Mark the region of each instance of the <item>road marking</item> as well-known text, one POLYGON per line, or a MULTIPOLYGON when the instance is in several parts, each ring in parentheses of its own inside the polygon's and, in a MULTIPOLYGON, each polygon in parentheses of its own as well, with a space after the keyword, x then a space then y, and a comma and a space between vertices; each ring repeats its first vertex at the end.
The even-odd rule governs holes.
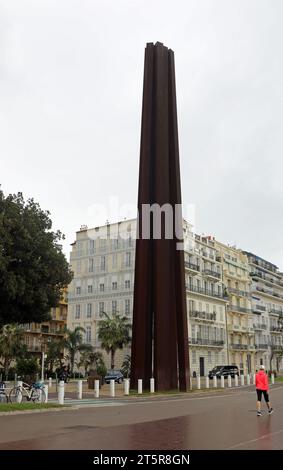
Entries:
POLYGON ((259 438, 253 439, 236 444, 225 449, 228 450, 235 448, 251 443, 262 440, 275 435, 279 434, 283 432, 283 429, 280 430, 272 433, 269 433, 264 435, 259 438))

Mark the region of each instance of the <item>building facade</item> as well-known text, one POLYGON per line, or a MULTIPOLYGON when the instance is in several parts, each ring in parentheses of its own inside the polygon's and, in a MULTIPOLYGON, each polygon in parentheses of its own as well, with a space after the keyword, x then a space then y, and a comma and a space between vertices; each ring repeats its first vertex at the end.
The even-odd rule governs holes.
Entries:
POLYGON ((24 342, 27 346, 27 350, 37 356, 41 356, 41 353, 47 351, 48 343, 52 340, 61 340, 64 336, 64 330, 67 324, 67 314, 68 310, 67 297, 67 291, 65 290, 62 295, 62 298, 57 307, 51 309, 51 320, 47 322, 23 324, 24 334, 24 342))
POLYGON ((250 373, 255 370, 255 332, 253 326, 253 318, 251 306, 251 280, 249 274, 250 270, 247 256, 242 251, 219 242, 216 242, 217 252, 217 259, 220 261, 223 268, 223 282, 225 287, 228 300, 226 307, 227 330, 228 344, 228 364, 237 365, 240 372, 245 374, 250 373))
MULTIPOLYGON (((282 349, 283 299, 283 278, 275 266, 253 255, 221 243, 210 237, 193 234, 191 225, 185 221, 183 225, 189 345, 191 375, 206 375, 215 365, 237 365, 242 373, 253 373, 262 362, 269 369, 271 360, 272 368, 279 371, 283 366, 280 353, 282 349)), ((72 329, 79 325, 85 329, 85 341, 93 346, 95 350, 102 350, 98 337, 99 322, 104 316, 104 311, 108 314, 118 313, 132 320, 135 252, 136 219, 132 219, 91 229, 84 226, 77 232, 70 257, 71 267, 74 273, 74 277, 69 287, 68 302, 68 327, 72 329)), ((130 347, 116 353, 116 366, 120 367, 126 354, 130 354, 130 347)), ((110 357, 104 353, 106 364, 110 368, 110 357)))
POLYGON ((283 349, 283 277, 275 265, 250 252, 244 252, 247 256, 250 268, 251 288, 251 300, 252 308, 253 326, 255 333, 255 360, 257 365, 264 364, 267 369, 278 371, 283 369, 282 353, 283 349))

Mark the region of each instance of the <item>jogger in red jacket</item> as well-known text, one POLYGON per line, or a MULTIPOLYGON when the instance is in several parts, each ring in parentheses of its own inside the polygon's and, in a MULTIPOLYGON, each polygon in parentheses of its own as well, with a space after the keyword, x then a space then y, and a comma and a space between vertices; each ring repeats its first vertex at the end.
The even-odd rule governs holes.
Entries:
POLYGON ((264 398, 267 405, 269 415, 270 414, 274 411, 270 404, 268 392, 269 387, 268 382, 268 378, 264 370, 264 366, 262 365, 261 364, 260 369, 256 375, 255 386, 256 386, 257 398, 257 416, 261 416, 262 415, 261 410, 261 399, 263 394, 264 398))

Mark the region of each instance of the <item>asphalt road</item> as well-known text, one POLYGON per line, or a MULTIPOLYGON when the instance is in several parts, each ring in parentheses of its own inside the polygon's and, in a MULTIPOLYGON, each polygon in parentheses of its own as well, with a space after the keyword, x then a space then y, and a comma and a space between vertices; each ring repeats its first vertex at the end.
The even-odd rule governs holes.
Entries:
POLYGON ((237 450, 250 449, 266 450, 283 449, 283 384, 273 386, 270 395, 275 412, 268 416, 264 402, 262 408, 264 412, 262 417, 257 417, 255 408, 256 396, 253 388, 240 389, 224 392, 201 393, 178 398, 174 397, 153 398, 129 400, 105 403, 100 406, 85 407, 74 410, 53 411, 1 416, 0 437, 0 450, 25 449, 31 450, 40 449, 137 450, 158 450, 233 449, 237 450))

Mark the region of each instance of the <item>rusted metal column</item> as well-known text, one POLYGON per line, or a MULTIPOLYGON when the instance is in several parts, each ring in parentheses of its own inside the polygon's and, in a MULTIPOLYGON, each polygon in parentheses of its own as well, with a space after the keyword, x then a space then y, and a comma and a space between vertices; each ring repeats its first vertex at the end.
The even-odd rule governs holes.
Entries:
POLYGON ((181 196, 175 79, 174 53, 162 44, 147 44, 145 55, 140 163, 138 201, 138 235, 136 243, 136 252, 133 321, 131 386, 136 388, 138 379, 143 378, 144 389, 149 389, 150 378, 155 377, 156 390, 189 389, 189 363, 187 318, 184 263, 184 254, 179 244, 182 243, 182 212, 175 209, 178 204, 180 210, 181 196), (154 226, 157 222, 151 214, 149 236, 145 239, 144 230, 146 222, 143 209, 145 204, 150 205, 157 204, 161 209, 167 205, 172 209, 165 216, 173 217, 168 221, 162 213, 159 237, 155 235, 154 226), (167 233, 168 223, 171 227, 171 236, 167 233))

